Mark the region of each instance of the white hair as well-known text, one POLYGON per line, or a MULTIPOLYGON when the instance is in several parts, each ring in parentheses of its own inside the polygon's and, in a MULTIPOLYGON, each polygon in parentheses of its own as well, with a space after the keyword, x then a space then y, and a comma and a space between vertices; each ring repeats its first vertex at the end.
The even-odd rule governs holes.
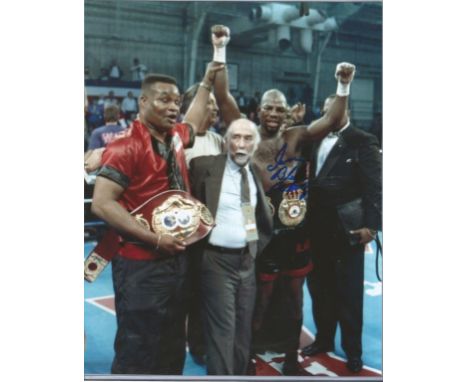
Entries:
POLYGON ((227 130, 224 137, 224 141, 226 144, 229 140, 232 134, 232 130, 235 125, 239 122, 247 122, 250 127, 251 127, 254 134, 254 151, 256 150, 258 145, 260 142, 261 138, 258 129, 257 125, 250 120, 246 118, 240 118, 233 121, 232 121, 227 130))

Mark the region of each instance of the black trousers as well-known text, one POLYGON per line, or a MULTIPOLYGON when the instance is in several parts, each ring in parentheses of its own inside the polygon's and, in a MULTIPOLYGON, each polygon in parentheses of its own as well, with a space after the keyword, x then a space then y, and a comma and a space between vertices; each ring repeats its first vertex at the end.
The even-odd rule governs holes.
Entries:
POLYGON ((169 258, 161 260, 130 260, 117 255, 112 262, 112 269, 117 320, 117 331, 114 344, 115 354, 111 370, 112 374, 145 374, 178 375, 182 374, 185 358, 185 334, 186 294, 186 273, 187 267, 185 254, 180 254, 169 258))
POLYGON ((316 342, 325 347, 333 348, 337 324, 340 325, 342 339, 341 344, 344 351, 348 357, 361 357, 362 353, 363 299, 364 265, 364 245, 349 246, 345 238, 335 235, 327 240, 322 240, 329 235, 322 235, 321 238, 316 236, 312 241, 314 268, 307 278, 308 288, 312 298, 313 315, 317 330, 316 342))
POLYGON ((189 263, 189 304, 187 328, 187 340, 189 349, 191 353, 200 356, 206 355, 203 331, 203 324, 201 315, 202 311, 200 276, 200 270, 202 254, 194 251, 194 252, 190 254, 188 259, 189 263))
POLYGON ((207 375, 246 375, 250 352, 251 338, 251 327, 256 291, 256 284, 254 264, 254 259, 248 252, 243 254, 234 254, 220 253, 209 248, 204 251, 201 266, 202 315, 204 322, 204 328, 207 362, 207 375))

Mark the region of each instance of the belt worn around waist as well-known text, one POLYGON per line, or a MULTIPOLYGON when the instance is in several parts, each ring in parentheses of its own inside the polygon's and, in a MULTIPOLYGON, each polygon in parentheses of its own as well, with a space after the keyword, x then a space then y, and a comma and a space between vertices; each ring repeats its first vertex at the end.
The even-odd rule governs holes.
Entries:
POLYGON ((246 246, 241 248, 230 248, 209 244, 208 243, 207 248, 214 250, 221 253, 237 255, 241 255, 248 252, 249 248, 250 247, 246 246))

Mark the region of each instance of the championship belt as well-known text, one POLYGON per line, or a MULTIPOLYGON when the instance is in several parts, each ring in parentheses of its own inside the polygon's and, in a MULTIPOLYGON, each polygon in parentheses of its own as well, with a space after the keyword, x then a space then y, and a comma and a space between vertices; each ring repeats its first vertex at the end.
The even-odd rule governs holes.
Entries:
POLYGON ((306 212, 306 203, 304 199, 300 199, 303 192, 300 188, 296 190, 283 192, 283 198, 279 206, 278 211, 278 216, 280 220, 284 225, 289 227, 296 226, 302 222, 305 216, 306 212))
MULTIPOLYGON (((212 215, 207 207, 187 192, 179 190, 170 190, 161 193, 149 199, 130 213, 138 223, 148 230, 161 235, 168 234, 185 241, 187 245, 193 244, 207 236, 215 224, 212 215)), ((121 237, 115 231, 111 229, 104 236, 85 261, 84 278, 90 282, 94 281, 116 254, 120 248, 121 237)), ((144 243, 132 242, 138 244, 145 245, 144 243)))

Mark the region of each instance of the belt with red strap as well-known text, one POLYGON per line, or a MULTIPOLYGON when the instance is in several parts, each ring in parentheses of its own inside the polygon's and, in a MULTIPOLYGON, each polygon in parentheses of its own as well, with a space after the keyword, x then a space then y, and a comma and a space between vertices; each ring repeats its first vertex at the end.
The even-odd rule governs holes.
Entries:
MULTIPOLYGON (((170 190, 161 193, 151 198, 130 213, 136 221, 148 230, 160 234, 168 234, 183 240, 189 245, 203 239, 215 225, 213 217, 207 207, 187 192, 179 190, 170 190)), ((162 258, 164 255, 142 242, 127 240, 123 238, 113 229, 109 229, 85 260, 84 279, 90 282, 94 281, 117 253, 125 257, 136 260, 146 260, 162 258)))

